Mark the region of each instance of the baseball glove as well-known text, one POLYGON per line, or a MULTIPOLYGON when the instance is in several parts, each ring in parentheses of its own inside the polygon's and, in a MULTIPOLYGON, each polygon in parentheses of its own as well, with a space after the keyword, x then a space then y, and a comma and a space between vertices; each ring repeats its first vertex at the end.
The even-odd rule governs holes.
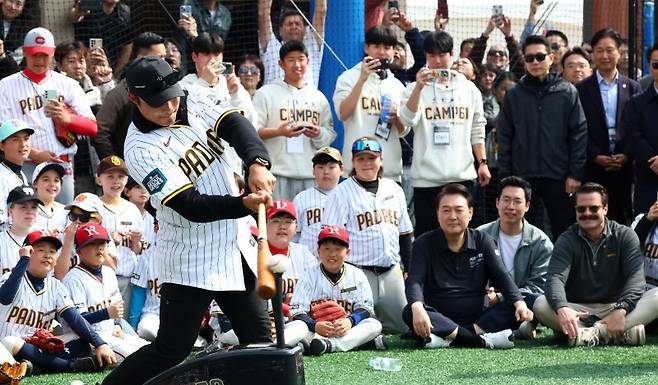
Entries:
MULTIPOLYGON (((53 119, 55 129, 55 133, 58 140, 62 145, 68 148, 75 144, 77 140, 76 134, 73 132, 66 126, 57 119, 53 119)), ((66 111, 72 116, 76 115, 75 111, 69 106, 65 104, 66 111)))
POLYGON ((23 378, 26 374, 27 368, 27 364, 24 362, 17 362, 13 364, 6 362, 1 365, 0 370, 0 384, 14 385, 18 385, 23 378))
POLYGON ((63 340, 55 336, 50 332, 44 329, 39 329, 31 336, 22 338, 27 342, 51 354, 56 354, 64 350, 65 346, 63 340))
POLYGON ((309 314, 314 320, 319 321, 333 321, 345 317, 347 315, 343 307, 334 301, 333 300, 329 300, 313 304, 309 314))

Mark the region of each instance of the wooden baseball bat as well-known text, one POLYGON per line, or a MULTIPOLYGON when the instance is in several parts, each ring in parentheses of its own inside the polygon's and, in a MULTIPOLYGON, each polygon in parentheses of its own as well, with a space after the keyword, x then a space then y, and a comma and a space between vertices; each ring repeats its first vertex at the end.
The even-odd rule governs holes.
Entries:
POLYGON ((267 300, 273 298, 276 292, 274 276, 269 267, 269 263, 271 255, 267 238, 266 217, 266 212, 264 202, 258 205, 258 246, 257 269, 258 274, 257 291, 260 297, 267 300))

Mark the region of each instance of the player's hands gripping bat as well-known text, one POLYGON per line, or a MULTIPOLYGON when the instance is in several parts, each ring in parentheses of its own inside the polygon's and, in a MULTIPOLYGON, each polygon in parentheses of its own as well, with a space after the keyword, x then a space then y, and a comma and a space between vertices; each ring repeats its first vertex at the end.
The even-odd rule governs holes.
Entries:
POLYGON ((274 297, 276 290, 274 276, 269 267, 269 263, 271 255, 267 238, 266 217, 266 210, 264 202, 258 205, 258 230, 259 234, 258 239, 258 247, 257 268, 258 276, 257 291, 260 297, 264 299, 270 299, 274 297))

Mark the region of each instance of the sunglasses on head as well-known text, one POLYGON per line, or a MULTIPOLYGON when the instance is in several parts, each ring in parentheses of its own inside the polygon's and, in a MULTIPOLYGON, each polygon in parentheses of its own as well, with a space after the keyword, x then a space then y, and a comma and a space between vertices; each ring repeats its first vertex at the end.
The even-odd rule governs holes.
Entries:
POLYGON ((547 54, 543 53, 538 53, 536 54, 530 54, 524 55, 525 62, 527 63, 531 63, 535 61, 536 60, 539 62, 543 62, 547 56, 547 54))
POLYGON ((377 141, 370 139, 360 139, 353 143, 352 152, 354 153, 367 150, 378 153, 382 151, 381 145, 377 141))
POLYGON ((238 74, 245 75, 249 74, 250 73, 256 75, 260 74, 260 71, 258 67, 254 65, 251 66, 241 65, 238 70, 238 74))
POLYGON ((71 222, 76 222, 74 221, 78 220, 82 223, 86 223, 89 222, 92 217, 94 217, 92 213, 91 213, 86 212, 80 213, 69 212, 69 213, 68 217, 71 222))
POLYGON ((581 214, 586 212, 588 210, 592 213, 597 213, 602 207, 603 206, 594 205, 592 206, 576 206, 576 211, 581 214))

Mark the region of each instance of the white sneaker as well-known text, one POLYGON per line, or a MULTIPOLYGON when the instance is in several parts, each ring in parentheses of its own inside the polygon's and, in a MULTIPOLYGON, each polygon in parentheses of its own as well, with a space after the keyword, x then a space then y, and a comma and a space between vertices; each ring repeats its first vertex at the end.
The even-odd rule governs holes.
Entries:
POLYGON ((575 339, 569 340, 568 345, 571 346, 586 346, 591 347, 599 345, 604 345, 606 341, 605 337, 601 338, 602 333, 602 329, 598 324, 592 327, 580 328, 578 330, 578 335, 575 339))
POLYGON ((642 346, 646 343, 646 338, 645 329, 643 324, 639 324, 625 331, 624 335, 619 341, 615 341, 615 343, 630 346, 642 346))
POLYGON ((450 341, 447 340, 434 334, 430 334, 430 342, 429 342, 424 345, 425 348, 430 349, 442 348, 446 348, 450 346, 450 341))
POLYGON ((520 325, 517 331, 516 336, 522 339, 530 340, 534 340, 536 337, 536 326, 537 325, 532 322, 527 321, 523 321, 520 325))
POLYGON ((494 349, 508 349, 514 347, 514 343, 509 339, 512 335, 512 331, 509 329, 505 329, 505 330, 493 333, 485 333, 480 336, 485 342, 487 348, 494 349))

